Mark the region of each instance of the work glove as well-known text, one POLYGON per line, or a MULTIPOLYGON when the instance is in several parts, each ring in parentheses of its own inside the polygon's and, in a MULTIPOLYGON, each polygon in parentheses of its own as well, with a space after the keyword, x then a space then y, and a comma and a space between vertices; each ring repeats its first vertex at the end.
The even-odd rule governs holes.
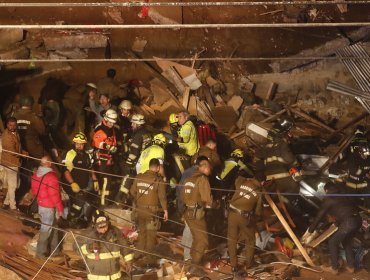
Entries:
POLYGON ((70 185, 73 192, 78 193, 80 190, 80 186, 75 182, 71 183, 70 185))
POLYGON ((99 190, 99 184, 98 180, 93 180, 93 186, 95 191, 98 192, 99 190))
POLYGON ((105 147, 105 149, 109 151, 110 153, 114 153, 117 152, 117 147, 113 145, 106 144, 105 147))

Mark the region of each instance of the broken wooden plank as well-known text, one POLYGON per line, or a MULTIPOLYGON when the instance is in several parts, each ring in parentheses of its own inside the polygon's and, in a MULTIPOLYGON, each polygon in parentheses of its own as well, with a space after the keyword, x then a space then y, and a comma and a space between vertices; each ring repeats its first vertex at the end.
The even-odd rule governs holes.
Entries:
POLYGON ((206 99, 207 103, 211 109, 215 107, 215 104, 212 96, 210 91, 208 87, 204 87, 200 88, 202 89, 206 99))
POLYGON ((233 108, 238 115, 239 113, 239 109, 243 103, 244 101, 242 97, 235 95, 227 102, 227 105, 233 107, 233 108))
POLYGON ((308 244, 307 245, 313 248, 317 247, 320 244, 327 239, 338 230, 338 228, 335 224, 331 224, 331 226, 326 230, 318 237, 312 241, 308 244))
MULTIPOLYGON (((169 81, 158 72, 149 62, 145 61, 141 61, 141 63, 144 67, 147 70, 155 77, 159 79, 161 81, 166 85, 170 92, 170 96, 177 104, 180 108, 183 108, 183 106, 177 98, 176 96, 178 96, 182 94, 182 93, 178 91, 176 87, 169 81)), ((129 51, 125 53, 127 53, 130 57, 142 59, 142 57, 136 53, 129 51)))
POLYGON ((364 112, 364 113, 352 120, 342 127, 338 129, 334 132, 329 135, 328 139, 330 139, 334 136, 340 133, 344 130, 350 127, 354 127, 365 118, 369 115, 369 112, 364 112))
POLYGON ((185 87, 185 89, 183 93, 183 97, 182 104, 185 109, 185 110, 189 110, 188 109, 190 98, 190 89, 189 87, 185 87))
POLYGON ((43 37, 44 43, 46 50, 58 50, 78 48, 86 49, 87 48, 106 48, 107 44, 109 38, 107 36, 99 34, 94 34, 72 35, 63 35, 57 36, 43 37))
POLYGON ((171 66, 161 74, 167 79, 172 82, 179 92, 184 92, 187 86, 186 84, 180 76, 179 74, 173 66, 171 66))
POLYGON ((296 115, 303 118, 312 123, 316 124, 316 125, 329 131, 332 133, 335 132, 335 129, 332 128, 318 120, 310 116, 306 113, 294 108, 289 108, 290 111, 296 115))
POLYGON ((272 82, 269 87, 268 91, 266 95, 265 100, 271 100, 273 99, 277 89, 277 84, 273 82, 272 82))
POLYGON ((306 261, 310 266, 315 266, 312 260, 305 249, 302 245, 297 237, 289 225, 274 202, 271 198, 269 194, 265 194, 265 197, 272 210, 273 210, 279 220, 299 250, 306 261))

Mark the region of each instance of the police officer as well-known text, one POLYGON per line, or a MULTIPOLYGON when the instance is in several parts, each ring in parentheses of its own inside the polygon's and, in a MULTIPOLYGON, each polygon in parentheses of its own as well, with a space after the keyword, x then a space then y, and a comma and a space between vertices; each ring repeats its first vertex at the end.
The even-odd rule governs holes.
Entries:
POLYGON ((191 250, 192 265, 189 270, 189 273, 200 276, 204 276, 204 271, 198 268, 202 261, 203 256, 208 246, 208 240, 206 223, 205 218, 205 208, 211 208, 213 201, 211 195, 211 191, 208 177, 211 173, 211 166, 207 157, 199 156, 196 162, 198 168, 185 182, 183 189, 183 195, 185 211, 183 216, 187 225, 189 226, 193 239, 191 250))
MULTIPOLYGON (((44 154, 44 150, 42 140, 42 138, 45 134, 45 126, 41 118, 40 118, 32 111, 32 107, 34 103, 33 97, 29 95, 24 95, 26 96, 21 96, 20 101, 21 108, 17 110, 14 114, 14 116, 17 120, 17 125, 21 140, 22 146, 32 157, 41 158, 44 154)), ((39 164, 36 161, 33 167, 35 167, 39 164)))
POLYGON ((123 279, 120 270, 120 257, 122 256, 124 260, 130 267, 134 256, 132 252, 130 251, 128 242, 124 239, 120 230, 110 224, 109 219, 104 212, 100 210, 96 210, 93 216, 93 222, 94 230, 90 231, 87 237, 92 239, 86 239, 86 240, 81 247, 81 252, 83 253, 87 266, 89 269, 87 279, 92 280, 104 279, 111 280, 123 279))
POLYGON ((217 146, 216 141, 212 140, 214 139, 209 139, 204 146, 200 147, 198 152, 192 157, 192 162, 195 162, 198 157, 201 156, 206 156, 209 160, 213 170, 217 168, 221 165, 221 161, 219 156, 217 152, 217 146))
MULTIPOLYGON (((112 109, 108 109, 103 116, 103 119, 100 125, 98 125, 95 129, 92 141, 92 145, 94 148, 94 166, 95 170, 106 173, 113 173, 113 154, 117 152, 117 144, 116 133, 114 125, 117 121, 118 116, 116 111, 112 109)), ((113 197, 116 194, 113 194, 114 187, 112 183, 112 178, 107 175, 103 174, 98 174, 99 185, 96 184, 95 187, 99 186, 99 189, 95 188, 95 191, 100 191, 101 200, 100 204, 105 206, 106 202, 105 198, 108 196, 113 197)))
POLYGON ((183 111, 178 114, 178 124, 181 126, 178 132, 178 137, 177 137, 173 139, 178 142, 179 147, 183 150, 184 154, 190 157, 194 155, 198 152, 199 148, 199 144, 197 132, 195 127, 193 123, 189 118, 189 113, 185 111, 183 111))
POLYGON ((256 220, 255 216, 261 216, 262 204, 262 199, 260 194, 261 186, 257 180, 253 178, 247 178, 240 176, 235 180, 235 191, 233 196, 230 201, 228 219, 228 246, 230 261, 233 272, 238 272, 237 263, 237 244, 239 240, 243 240, 245 244, 243 255, 245 259, 244 263, 247 269, 251 266, 254 254, 256 226, 256 220))
POLYGON ((264 174, 261 178, 271 182, 270 189, 273 190, 278 190, 282 192, 299 192, 299 186, 298 181, 300 173, 297 168, 297 160, 290 147, 289 142, 289 130, 293 127, 293 123, 291 119, 286 117, 281 117, 274 125, 268 136, 269 141, 264 148, 257 150, 255 155, 257 159, 261 159, 259 169, 258 171, 261 171, 261 166, 264 174))
MULTIPOLYGON (((134 201, 134 205, 136 206, 137 220, 139 235, 137 246, 138 249, 150 252, 152 252, 156 243, 156 235, 157 231, 160 227, 160 222, 157 215, 161 207, 164 212, 163 220, 167 221, 168 217, 166 191, 166 186, 162 178, 159 173, 160 169, 160 163, 158 159, 154 158, 149 161, 149 170, 142 174, 137 175, 136 179, 134 182, 130 191, 134 201)), ((147 266, 151 267, 156 266, 155 262, 155 258, 148 255, 145 261, 147 266)), ((140 253, 135 257, 140 257, 140 253)))
POLYGON ((70 201, 71 205, 70 212, 70 226, 77 228, 87 226, 87 222, 89 222, 91 218, 92 210, 91 202, 86 192, 89 188, 89 182, 91 177, 95 189, 99 189, 97 177, 93 171, 88 172, 92 167, 92 163, 90 157, 84 148, 87 141, 85 134, 79 131, 74 137, 72 141, 74 146, 72 149, 67 152, 62 163, 65 165, 63 169, 64 179, 71 187, 67 189, 67 193, 70 194, 70 201), (86 205, 85 213, 85 217, 81 217, 81 214, 85 205, 86 205))
POLYGON ((139 114, 134 114, 131 119, 131 124, 133 132, 132 137, 129 144, 128 154, 123 171, 124 175, 128 174, 132 174, 132 170, 134 169, 136 163, 139 158, 141 152, 147 147, 148 147, 151 141, 151 136, 145 127, 145 120, 143 115, 139 114))

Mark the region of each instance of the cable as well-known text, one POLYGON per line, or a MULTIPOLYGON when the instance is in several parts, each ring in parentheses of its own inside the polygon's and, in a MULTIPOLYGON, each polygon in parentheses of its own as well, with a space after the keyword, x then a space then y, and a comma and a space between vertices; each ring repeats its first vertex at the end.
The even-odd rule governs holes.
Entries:
MULTIPOLYGON (((70 231, 55 226, 43 223, 40 221, 35 220, 30 218, 18 216, 18 217, 13 215, 15 214, 9 215, 9 211, 2 209, 0 209, 0 214, 5 214, 9 217, 10 217, 14 219, 21 219, 32 222, 36 224, 43 225, 45 225, 53 229, 66 233, 73 233, 73 235, 81 237, 90 240, 103 243, 104 244, 108 244, 135 251, 156 257, 166 259, 171 261, 174 262, 185 264, 185 262, 181 260, 179 260, 171 259, 166 256, 161 255, 146 251, 138 249, 134 247, 124 245, 115 243, 113 242, 102 240, 84 235, 80 233, 69 230, 70 231)), ((232 275, 227 273, 216 270, 210 269, 208 269, 214 272, 226 275, 232 275)), ((197 267, 201 267, 202 269, 202 266, 196 265, 197 267)))
POLYGON ((346 1, 340 0, 338 1, 256 1, 244 2, 240 1, 224 2, 165 2, 161 3, 155 2, 151 3, 141 2, 107 2, 99 3, 95 2, 83 3, 28 3, 0 3, 0 7, 69 7, 140 7, 144 6, 153 7, 208 7, 217 6, 215 7, 224 6, 249 6, 280 5, 284 6, 291 5, 310 5, 314 6, 319 5, 326 5, 349 4, 370 4, 369 1, 356 1, 350 0, 346 1))
POLYGON ((353 57, 351 56, 347 57, 325 56, 319 56, 301 57, 292 56, 288 57, 236 57, 232 58, 224 57, 218 57, 196 58, 154 58, 124 58, 102 59, 0 59, 0 63, 39 63, 62 62, 67 62, 71 63, 78 62, 136 62, 143 62, 172 61, 204 61, 269 61, 280 60, 284 61, 289 60, 328 60, 361 60, 368 59, 368 57, 353 57))
POLYGON ((201 24, 203 23, 195 24, 125 24, 114 24, 110 25, 106 24, 97 24, 87 25, 79 24, 61 25, 39 24, 4 25, 0 25, 0 29, 197 29, 218 28, 216 29, 225 28, 281 28, 292 27, 301 28, 324 27, 350 27, 369 26, 370 22, 328 22, 324 23, 236 23, 238 24, 233 23, 201 24))

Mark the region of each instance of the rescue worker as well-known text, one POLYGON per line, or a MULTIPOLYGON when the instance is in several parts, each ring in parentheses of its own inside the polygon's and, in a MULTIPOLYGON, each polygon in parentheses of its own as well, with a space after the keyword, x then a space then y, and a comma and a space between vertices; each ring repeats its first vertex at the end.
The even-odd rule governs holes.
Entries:
MULTIPOLYGON (((324 198, 318 214, 315 219, 302 238, 302 242, 307 244, 311 242, 317 234, 316 230, 321 220, 327 215, 329 215, 334 218, 335 222, 339 229, 328 239, 331 264, 331 267, 322 266, 323 269, 337 275, 339 272, 339 264, 338 260, 340 243, 343 246, 345 253, 347 265, 345 268, 349 273, 354 273, 355 269, 355 258, 353 248, 353 241, 355 233, 361 228, 362 220, 360 216, 356 205, 353 200, 343 196, 329 196, 324 198)), ((324 188, 327 194, 341 194, 341 186, 336 183, 328 182, 324 188)))
POLYGON ((112 68, 109 68, 106 73, 106 77, 100 79, 97 83, 97 91, 99 95, 102 94, 106 94, 114 99, 117 98, 123 98, 124 93, 114 80, 116 75, 116 70, 112 68))
MULTIPOLYGON (((136 179, 133 184, 130 192, 133 198, 137 216, 137 222, 139 233, 137 248, 144 251, 152 252, 156 244, 156 234, 159 229, 161 224, 157 213, 164 210, 163 220, 167 222, 168 218, 167 202, 166 193, 166 186, 161 175, 159 174, 160 168, 160 163, 158 159, 154 158, 149 161, 149 170, 142 174, 137 175, 136 179)), ((145 262, 148 267, 157 267, 155 257, 147 254, 145 262)), ((139 253, 134 258, 138 258, 143 254, 139 253)))
POLYGON ((300 178, 300 174, 297 165, 297 161, 289 145, 289 132, 293 125, 292 119, 282 117, 274 124, 273 129, 268 135, 269 141, 264 148, 257 150, 255 154, 256 158, 261 159, 259 163, 258 170, 259 171, 263 170, 264 176, 258 175, 263 180, 270 181, 269 190, 273 191, 278 190, 282 192, 295 193, 299 192, 299 186, 298 182, 300 178))
POLYGON ((197 266, 201 265, 203 256, 208 246, 208 240, 206 223, 205 218, 205 208, 211 208, 213 201, 211 195, 211 191, 208 177, 211 173, 211 166, 209 160, 203 156, 199 156, 196 162, 198 169, 186 180, 182 191, 183 195, 185 211, 183 216, 187 225, 189 226, 193 239, 191 250, 191 266, 188 272, 200 277, 204 276, 204 271, 197 266))
POLYGON ((122 152, 125 153, 128 151, 128 146, 129 138, 130 140, 132 134, 131 121, 130 119, 132 114, 131 112, 132 110, 132 102, 128 100, 122 100, 119 106, 121 113, 119 117, 118 123, 120 128, 120 135, 122 146, 122 152))
MULTIPOLYGON (((44 154, 44 150, 43 146, 42 139, 45 135, 45 126, 41 118, 34 113, 32 109, 34 102, 33 96, 28 95, 24 95, 26 96, 21 96, 20 101, 21 108, 17 110, 14 114, 14 116, 17 120, 17 125, 23 149, 27 151, 31 157, 41 158, 44 154)), ((35 162, 29 166, 38 167, 38 162, 35 162)))
POLYGON ((174 140, 178 142, 179 147, 183 150, 184 154, 190 157, 191 157, 197 153, 199 149, 199 143, 198 138, 197 131, 193 123, 189 118, 189 113, 185 111, 183 111, 178 114, 178 124, 181 126, 178 132, 178 137, 174 137, 174 140))
POLYGON ((179 125, 178 120, 178 115, 174 113, 171 113, 169 117, 169 120, 170 128, 172 136, 178 137, 178 132, 181 126, 179 125))
POLYGON ((151 137, 150 134, 145 127, 145 119, 143 115, 139 114, 134 114, 131 119, 131 124, 133 132, 132 137, 130 140, 127 159, 126 159, 123 171, 124 174, 132 174, 135 166, 139 158, 140 154, 144 149, 148 147, 151 141, 151 137))
POLYGON ((87 191, 90 191, 89 183, 92 178, 92 184, 95 189, 99 189, 99 184, 95 174, 92 169, 92 164, 90 156, 85 150, 85 146, 87 142, 87 138, 84 133, 80 132, 74 135, 74 137, 72 141, 74 146, 72 149, 67 152, 62 162, 65 166, 63 168, 63 173, 65 181, 71 186, 65 190, 70 196, 70 219, 69 223, 72 228, 81 228, 86 227, 91 218, 92 210, 91 202, 92 198, 88 196, 87 191), (86 170, 92 170, 90 172, 86 170), (82 169, 75 169, 80 168, 82 169))
POLYGON ((214 139, 209 139, 204 146, 200 147, 198 152, 193 156, 191 162, 194 163, 199 156, 205 156, 208 158, 213 170, 217 168, 221 165, 221 161, 219 156, 217 152, 217 146, 216 141, 212 140, 214 139))
MULTIPOLYGON (((105 113, 102 121, 100 125, 96 127, 94 133, 92 141, 92 145, 94 148, 94 166, 96 171, 107 173, 113 173, 113 154, 117 152, 117 146, 116 133, 114 125, 117 121, 118 116, 116 111, 112 109, 108 109, 105 113)), ((113 190, 114 192, 114 187, 112 183, 112 179, 107 175, 101 174, 97 174, 98 178, 99 184, 95 184, 95 191, 99 191, 101 197, 100 204, 105 206, 106 202, 105 197, 114 197, 113 190), (99 186, 99 189, 96 187, 99 186)))
POLYGON ((121 231, 117 228, 111 225, 108 217, 102 210, 96 210, 93 216, 93 222, 94 230, 90 231, 87 236, 86 240, 80 248, 86 262, 86 264, 89 269, 87 279, 92 280, 112 280, 123 279, 120 268, 120 257, 122 256, 125 263, 131 268, 133 258, 133 254, 129 248, 128 242, 124 239, 121 231))
POLYGON ((149 163, 151 159, 155 158, 159 160, 160 164, 160 169, 159 174, 164 178, 165 178, 164 167, 163 168, 165 153, 164 148, 167 142, 167 141, 163 133, 159 133, 154 136, 152 141, 152 145, 145 149, 141 154, 136 167, 137 174, 141 174, 146 172, 149 168, 149 163))
POLYGON ((234 185, 235 181, 235 180, 240 172, 244 172, 246 175, 253 176, 253 172, 252 171, 243 161, 245 156, 243 150, 242 150, 238 148, 232 151, 229 158, 225 161, 222 169, 219 174, 219 175, 215 176, 218 181, 217 185, 221 185, 225 188, 229 188, 234 185))
POLYGON ((228 241, 228 247, 231 267, 234 273, 238 272, 237 247, 238 241, 243 240, 245 244, 244 252, 243 253, 245 268, 248 269, 252 264, 254 253, 256 226, 256 217, 260 217, 262 213, 262 198, 260 193, 261 189, 261 184, 256 179, 239 176, 235 182, 235 191, 233 196, 230 201, 228 216, 228 231, 227 235, 228 241))
POLYGON ((99 124, 103 119, 103 113, 110 109, 116 110, 116 107, 111 104, 109 94, 105 93, 99 94, 99 104, 96 103, 95 98, 95 92, 90 90, 89 95, 89 105, 90 109, 96 116, 96 123, 99 124))

